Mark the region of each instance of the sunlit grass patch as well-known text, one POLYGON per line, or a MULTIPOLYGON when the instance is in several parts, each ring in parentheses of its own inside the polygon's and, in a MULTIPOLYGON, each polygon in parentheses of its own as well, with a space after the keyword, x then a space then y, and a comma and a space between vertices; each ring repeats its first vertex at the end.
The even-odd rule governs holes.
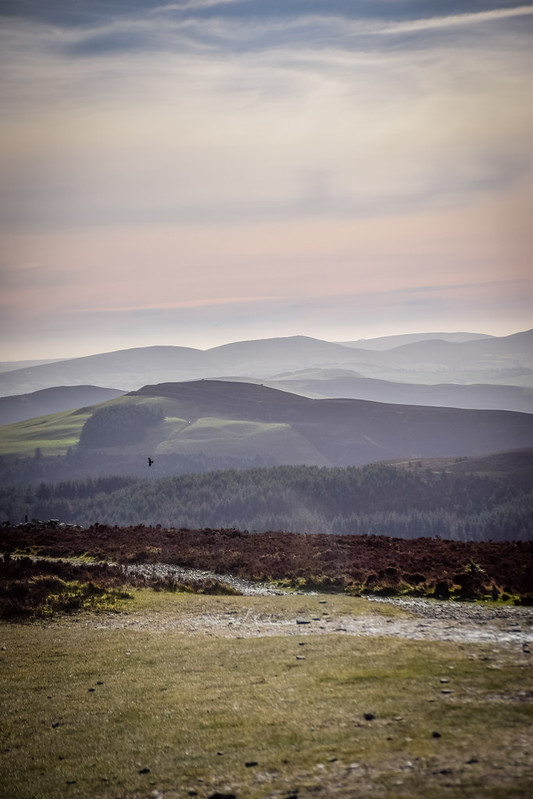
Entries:
POLYGON ((3 426, 0 450, 0 455, 34 456, 36 450, 40 450, 43 455, 65 454, 68 448, 77 444, 84 423, 90 416, 89 412, 84 413, 65 411, 12 424, 3 426))
MULTIPOLYGON (((300 615, 318 609, 318 597, 207 597, 160 594, 144 590, 133 592, 132 611, 119 617, 124 626, 109 630, 86 616, 44 624, 0 626, 0 698, 3 705, 1 762, 5 795, 19 799, 74 797, 148 797, 153 789, 178 798, 193 790, 203 799, 226 786, 241 799, 286 795, 297 790, 299 797, 459 797, 527 796, 529 739, 532 711, 523 694, 533 687, 524 661, 515 654, 485 646, 337 635, 229 638, 164 631, 155 623, 159 615, 250 613, 300 615)), ((365 602, 336 596, 336 612, 343 612, 347 603, 358 614, 365 602)))

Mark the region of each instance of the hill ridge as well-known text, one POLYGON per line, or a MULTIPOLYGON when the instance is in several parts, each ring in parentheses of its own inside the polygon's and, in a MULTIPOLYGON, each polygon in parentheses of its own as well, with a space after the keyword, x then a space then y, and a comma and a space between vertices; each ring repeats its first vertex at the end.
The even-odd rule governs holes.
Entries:
POLYGON ((267 379, 276 374, 310 368, 332 367, 350 369, 366 377, 406 383, 429 383, 442 382, 453 383, 501 383, 521 386, 533 384, 532 330, 505 337, 490 337, 474 341, 460 342, 427 341, 407 344, 384 351, 356 348, 305 336, 282 337, 230 343, 205 350, 179 346, 157 345, 91 355, 0 373, 0 396, 18 395, 60 385, 113 385, 124 391, 136 390, 147 384, 219 377, 229 374, 267 379))

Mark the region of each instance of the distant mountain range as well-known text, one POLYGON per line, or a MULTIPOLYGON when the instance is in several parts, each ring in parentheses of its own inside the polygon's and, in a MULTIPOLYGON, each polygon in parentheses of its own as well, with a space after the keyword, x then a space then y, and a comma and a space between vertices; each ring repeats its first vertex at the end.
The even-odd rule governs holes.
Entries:
MULTIPOLYGON (((161 346, 137 348, 48 363, 0 373, 0 396, 22 395, 53 387, 82 385, 111 386, 124 391, 136 390, 147 384, 179 382, 201 378, 276 379, 300 381, 301 370, 341 369, 349 376, 405 384, 418 384, 424 387, 413 397, 434 396, 434 402, 455 402, 458 394, 446 390, 429 392, 426 387, 444 384, 479 384, 506 387, 533 388, 533 330, 504 337, 477 337, 467 340, 423 339, 387 349, 372 349, 328 342, 303 336, 237 342, 206 350, 181 347, 161 346)), ((523 408, 528 396, 526 392, 503 392, 484 403, 490 407, 501 401, 506 407, 523 408)), ((389 387, 367 383, 363 388, 367 398, 382 400, 389 387)), ((480 391, 463 394, 464 403, 479 402, 480 391)), ((387 402, 405 401, 392 385, 387 402)), ((307 386, 306 391, 320 396, 320 391, 307 386)), ((318 374, 310 379, 323 380, 324 374, 318 374)), ((356 384, 352 381, 350 391, 356 391, 356 384)), ((463 338, 477 334, 458 334, 463 338)))
MULTIPOLYGON (((264 380, 264 385, 315 399, 334 398, 349 398, 396 404, 407 404, 440 407, 451 407, 469 409, 496 409, 529 413, 533 413, 533 389, 513 386, 482 384, 463 385, 447 383, 431 385, 402 383, 363 377, 350 370, 334 369, 306 369, 303 371, 264 380)), ((232 377, 227 380, 246 382, 260 382, 249 378, 240 378, 232 377)))
POLYGON ((486 334, 463 332, 435 332, 431 333, 420 333, 393 335, 369 339, 360 339, 353 341, 336 342, 346 346, 374 350, 386 350, 394 348, 401 345, 427 340, 442 340, 459 343, 472 340, 492 338, 494 337, 486 334))

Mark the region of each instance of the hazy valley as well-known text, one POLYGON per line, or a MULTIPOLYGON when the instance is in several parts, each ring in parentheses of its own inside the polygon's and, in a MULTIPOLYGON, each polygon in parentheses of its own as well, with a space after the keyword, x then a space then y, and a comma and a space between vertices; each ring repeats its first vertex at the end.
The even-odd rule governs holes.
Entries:
POLYGON ((368 342, 366 351, 356 342, 337 344, 300 337, 236 343, 204 352, 179 348, 145 348, 45 364, 0 375, 6 381, 64 379, 62 384, 28 394, 0 397, 0 419, 20 419, 0 427, 1 518, 52 517, 85 524, 97 521, 129 525, 134 523, 289 530, 306 532, 379 533, 411 538, 422 535, 481 540, 530 538, 533 429, 532 389, 511 384, 529 381, 532 331, 503 338, 458 334, 449 341, 423 337, 403 344, 404 336, 368 342), (410 383, 415 370, 425 375, 461 374, 465 381, 474 374, 508 379, 508 383, 410 383), (362 376, 355 371, 364 363, 368 369, 388 368, 403 376, 401 383, 362 376), (407 467, 393 480, 389 471, 357 471, 360 466, 391 461, 407 467), (150 384, 146 378, 182 375, 185 368, 198 373, 201 379, 150 384), (376 482, 368 508, 354 486, 369 482, 376 482), (234 378, 212 379, 209 374, 232 371, 234 378), (68 381, 84 375, 86 385, 68 385, 68 381), (95 388, 96 383, 114 385, 114 389, 95 388), (450 475, 450 485, 441 482, 441 474, 450 475))

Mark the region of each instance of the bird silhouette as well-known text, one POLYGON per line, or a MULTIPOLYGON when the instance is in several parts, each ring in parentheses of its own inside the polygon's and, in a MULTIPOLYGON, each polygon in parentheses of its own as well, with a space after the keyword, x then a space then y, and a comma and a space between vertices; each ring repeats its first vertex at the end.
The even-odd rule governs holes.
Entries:
POLYGON ((148 457, 148 466, 151 467, 154 461, 152 461, 154 460, 150 458, 152 457, 148 457))

